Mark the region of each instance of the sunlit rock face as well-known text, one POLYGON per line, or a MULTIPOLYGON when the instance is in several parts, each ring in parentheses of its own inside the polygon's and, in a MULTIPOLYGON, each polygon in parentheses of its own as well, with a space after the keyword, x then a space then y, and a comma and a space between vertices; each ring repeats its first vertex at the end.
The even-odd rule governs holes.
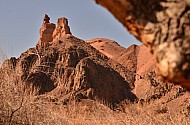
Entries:
POLYGON ((189 0, 152 0, 154 1, 148 0, 96 0, 97 3, 103 6, 109 10, 127 29, 130 33, 134 35, 137 39, 144 43, 151 51, 155 55, 157 63, 157 75, 161 76, 163 80, 173 82, 181 85, 189 89, 190 89, 190 34, 189 36, 190 28, 190 22, 189 18, 190 14, 190 4, 189 0))
POLYGON ((45 14, 45 16, 43 21, 42 28, 41 26, 39 33, 40 31, 40 38, 38 42, 37 46, 42 46, 60 38, 68 34, 72 35, 70 31, 70 27, 68 25, 68 21, 65 17, 61 18, 58 19, 57 25, 54 24, 49 22, 50 18, 49 16, 45 14))

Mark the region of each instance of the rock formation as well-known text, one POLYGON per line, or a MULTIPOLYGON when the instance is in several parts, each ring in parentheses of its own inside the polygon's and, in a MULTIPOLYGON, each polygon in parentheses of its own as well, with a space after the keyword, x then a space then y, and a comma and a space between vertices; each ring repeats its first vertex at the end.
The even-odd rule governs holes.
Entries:
POLYGON ((43 24, 50 23, 50 21, 49 23, 50 17, 46 14, 45 14, 43 22, 43 24))
POLYGON ((42 26, 40 29, 40 38, 38 42, 38 45, 41 46, 42 46, 46 43, 53 41, 53 32, 55 29, 55 24, 49 22, 50 18, 49 19, 48 15, 45 15, 42 26))
POLYGON ((152 102, 156 103, 161 101, 166 104, 168 104, 176 101, 177 100, 182 100, 183 96, 187 93, 185 89, 179 86, 175 86, 171 83, 162 81, 157 77, 155 73, 156 63, 155 57, 149 52, 148 48, 144 45, 136 46, 138 45, 132 45, 126 49, 118 44, 114 41, 103 38, 98 38, 90 40, 85 41, 94 47, 98 50, 106 55, 110 58, 126 67, 128 70, 132 71, 135 75, 135 79, 133 79, 133 92, 136 96, 138 99, 140 104, 145 105, 148 103, 150 107, 152 102))
POLYGON ((70 34, 71 36, 70 27, 68 25, 68 20, 65 18, 59 18, 57 24, 56 28, 53 33, 53 38, 54 40, 58 39, 67 34, 70 34))
POLYGON ((135 58, 136 57, 135 53, 138 51, 138 47, 137 45, 133 45, 128 48, 127 49, 121 46, 116 42, 108 39, 102 38, 96 38, 91 40, 85 41, 88 43, 92 46, 94 47, 101 52, 110 58, 111 58, 117 62, 118 62, 135 73, 136 69, 137 61, 135 58))
POLYGON ((132 72, 131 73, 130 79, 131 77, 130 83, 134 83, 135 81, 136 72, 137 68, 137 60, 136 56, 139 47, 137 45, 133 45, 128 48, 127 49, 121 46, 116 42, 108 39, 102 38, 96 38, 91 40, 85 41, 95 48, 108 57, 112 59, 117 62, 118 62, 132 72))
POLYGON ((42 26, 40 29, 40 38, 37 45, 38 47, 43 46, 46 44, 47 44, 62 37, 63 36, 67 35, 65 34, 70 34, 71 36, 70 27, 68 26, 68 22, 66 18, 59 18, 56 26, 55 24, 49 22, 50 18, 49 16, 45 14, 45 15, 42 26))
MULTIPOLYGON (((40 39, 37 45, 37 48, 31 48, 22 54, 18 59, 14 59, 14 61, 8 60, 7 63, 5 62, 2 67, 11 67, 12 72, 15 72, 21 83, 24 83, 29 92, 35 95, 39 95, 44 94, 50 92, 56 93, 58 91, 62 91, 61 95, 65 97, 64 100, 68 100, 74 98, 79 100, 87 98, 97 100, 110 106, 114 106, 122 101, 126 99, 131 100, 132 102, 136 99, 135 95, 131 92, 132 83, 132 79, 134 79, 134 74, 126 68, 120 64, 109 58, 95 49, 84 41, 72 36, 69 28, 67 18, 59 18, 55 29, 55 25, 49 22, 49 18, 46 14, 41 30, 40 28, 40 39)), ((11 75, 15 75, 14 73, 11 75)))
POLYGON ((168 80, 186 87, 190 89, 190 39, 189 35, 190 29, 190 23, 189 19, 190 13, 190 4, 188 0, 153 0, 155 1, 145 0, 96 0, 97 3, 105 7, 125 26, 129 32, 135 36, 138 39, 147 45, 151 51, 155 54, 158 69, 158 73, 164 80, 168 80))
POLYGON ((21 54, 19 58, 11 58, 5 61, 0 68, 0 124, 71 124, 69 123, 78 124, 125 124, 129 123, 134 125, 143 123, 144 124, 158 124, 173 124, 174 122, 180 124, 190 124, 190 97, 188 92, 183 88, 167 82, 162 82, 155 74, 155 61, 154 57, 147 49, 144 45, 139 46, 135 45, 131 45, 128 49, 121 46, 116 42, 105 38, 96 38, 88 41, 84 41, 71 35, 68 24, 67 19, 60 18, 57 25, 53 31, 48 25, 53 25, 49 22, 49 18, 46 14, 41 30, 45 24, 47 29, 42 30, 40 38, 41 44, 38 43, 37 47, 29 49, 21 54), (107 123, 104 118, 109 119, 107 123), (113 113, 113 117, 109 116, 113 113), (80 121, 75 121, 76 118, 80 121), (87 123, 87 118, 90 123, 87 123), (46 39, 47 35, 49 40, 46 39), (46 34, 43 32, 50 33, 46 34))

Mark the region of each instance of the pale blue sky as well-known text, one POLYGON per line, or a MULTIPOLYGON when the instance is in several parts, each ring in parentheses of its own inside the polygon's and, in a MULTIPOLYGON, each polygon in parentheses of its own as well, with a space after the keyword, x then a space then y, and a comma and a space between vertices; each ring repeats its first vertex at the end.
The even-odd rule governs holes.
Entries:
POLYGON ((43 18, 45 13, 49 15, 51 19, 50 22, 57 23, 57 18, 64 17, 68 18, 72 34, 79 38, 86 40, 98 37, 102 37, 111 39, 116 41, 123 46, 127 47, 133 44, 140 44, 132 35, 130 35, 127 31, 107 10, 96 4, 95 4, 93 0, 1 0, 0 3, 0 50, 2 50, 9 56, 14 56, 18 57, 21 53, 30 48, 35 46, 39 38, 39 30, 42 24, 43 18))

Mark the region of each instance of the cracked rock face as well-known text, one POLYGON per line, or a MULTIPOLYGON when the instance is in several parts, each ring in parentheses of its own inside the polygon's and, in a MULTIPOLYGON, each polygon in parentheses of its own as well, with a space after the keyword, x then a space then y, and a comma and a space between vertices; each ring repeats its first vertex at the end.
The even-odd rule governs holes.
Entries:
POLYGON ((145 0, 96 0, 97 3, 100 4, 109 10, 127 29, 133 35, 142 42, 149 47, 150 51, 154 53, 156 57, 158 70, 158 74, 165 80, 180 84, 186 88, 190 88, 190 38, 189 34, 190 30, 190 19, 189 21, 190 13, 190 4, 188 0, 153 0, 155 1, 145 0))
POLYGON ((120 64, 114 61, 98 51, 94 48, 84 41, 77 38, 71 35, 70 29, 66 18, 62 18, 58 19, 56 29, 54 24, 50 23, 48 16, 45 16, 43 24, 40 30, 40 40, 41 44, 38 42, 37 48, 31 48, 25 52, 17 59, 13 58, 5 62, 4 63, 2 68, 5 67, 11 70, 12 74, 10 75, 17 77, 20 83, 27 87, 27 92, 37 95, 48 93, 48 92, 57 93, 57 91, 61 91, 60 95, 63 97, 65 102, 70 99, 90 99, 97 100, 107 105, 115 106, 119 103, 124 100, 129 100, 133 102, 135 101, 136 97, 131 91, 131 82, 130 78, 133 74, 126 68, 120 64))
POLYGON ((136 99, 135 95, 131 91, 130 84, 125 80, 122 74, 129 73, 126 71, 121 71, 119 70, 125 67, 109 59, 104 55, 100 53, 89 45, 83 41, 73 36, 66 37, 53 42, 47 47, 38 48, 38 49, 33 48, 23 53, 17 61, 17 64, 15 70, 23 82, 27 85, 29 90, 33 93, 38 95, 46 93, 52 91, 57 88, 60 87, 63 92, 62 93, 63 96, 70 95, 66 100, 71 98, 80 99, 87 99, 85 98, 100 100, 102 103, 114 105, 113 106, 123 100, 128 99, 132 101, 136 99), (117 65, 117 68, 113 66, 113 65, 117 65))

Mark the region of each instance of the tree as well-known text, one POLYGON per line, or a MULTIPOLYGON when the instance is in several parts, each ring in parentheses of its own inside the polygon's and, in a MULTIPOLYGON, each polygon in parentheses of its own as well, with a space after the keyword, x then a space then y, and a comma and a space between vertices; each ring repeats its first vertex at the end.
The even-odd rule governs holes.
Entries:
POLYGON ((190 89, 190 0, 94 0, 99 4, 103 6, 109 10, 127 29, 133 35, 139 40, 148 46, 148 47, 155 56, 157 61, 157 68, 158 70, 157 74, 161 76, 164 80, 180 84, 186 88, 190 89))

